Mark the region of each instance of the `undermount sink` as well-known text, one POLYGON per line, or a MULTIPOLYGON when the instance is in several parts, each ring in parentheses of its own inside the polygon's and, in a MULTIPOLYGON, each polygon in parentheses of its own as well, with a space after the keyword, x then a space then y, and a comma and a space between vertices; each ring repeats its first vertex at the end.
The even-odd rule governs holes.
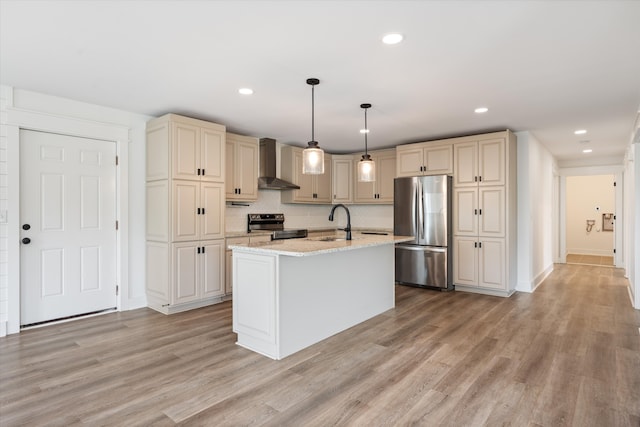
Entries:
POLYGON ((318 241, 329 242, 340 241, 344 241, 345 239, 346 238, 341 238, 329 236, 324 236, 326 237, 321 237, 311 238, 307 240, 318 241))
MULTIPOLYGON (((309 238, 308 240, 326 242, 333 242, 344 241, 347 239, 343 237, 328 236, 324 236, 322 237, 309 238)), ((352 240, 357 240, 357 238, 352 238, 352 240)))

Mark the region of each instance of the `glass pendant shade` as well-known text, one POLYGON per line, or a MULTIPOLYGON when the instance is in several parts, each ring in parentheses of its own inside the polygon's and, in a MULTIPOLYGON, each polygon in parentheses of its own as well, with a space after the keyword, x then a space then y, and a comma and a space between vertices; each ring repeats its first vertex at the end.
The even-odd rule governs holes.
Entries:
POLYGON ((363 108, 365 112, 365 128, 361 131, 365 136, 365 154, 362 155, 362 159, 358 162, 357 171, 358 182, 375 182, 375 162, 371 158, 367 151, 367 135, 369 131, 367 124, 367 109, 371 107, 371 104, 365 103, 366 104, 361 104, 361 108, 363 108))
POLYGON ((359 182, 371 182, 375 181, 375 162, 371 159, 370 155, 367 154, 362 156, 362 159, 358 163, 358 169, 357 173, 359 182))
POLYGON ((324 174, 324 154, 323 150, 318 147, 316 141, 310 141, 308 147, 303 150, 303 167, 302 174, 324 174))
POLYGON ((303 151, 303 158, 302 173, 305 174, 317 175, 324 174, 324 151, 318 147, 318 143, 314 138, 314 95, 315 85, 320 83, 319 79, 314 78, 310 78, 305 82, 312 86, 312 140, 308 142, 308 146, 303 151))

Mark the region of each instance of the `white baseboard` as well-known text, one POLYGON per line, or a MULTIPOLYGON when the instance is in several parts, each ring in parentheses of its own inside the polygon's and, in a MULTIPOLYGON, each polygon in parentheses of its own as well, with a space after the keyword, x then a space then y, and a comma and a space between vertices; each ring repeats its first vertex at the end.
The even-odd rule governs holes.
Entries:
POLYGON ((519 281, 517 285, 516 290, 520 292, 533 293, 542 282, 553 272, 554 268, 554 264, 553 263, 548 266, 541 272, 532 279, 534 280, 526 281, 519 281))

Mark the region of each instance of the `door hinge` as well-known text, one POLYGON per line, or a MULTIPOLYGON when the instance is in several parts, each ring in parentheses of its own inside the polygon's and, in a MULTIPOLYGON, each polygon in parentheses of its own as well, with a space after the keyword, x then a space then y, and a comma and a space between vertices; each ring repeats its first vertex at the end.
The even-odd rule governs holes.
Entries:
POLYGON ((119 294, 119 287, 120 286, 116 285, 116 296, 120 295, 119 294))
POLYGON ((119 228, 119 221, 116 220, 115 225, 115 229, 118 230, 119 228))
POLYGON ((613 220, 616 220, 617 219, 615 214, 613 217, 613 220))
POLYGON ((613 249, 613 253, 615 254, 616 253, 616 249, 613 249))
POLYGON ((615 182, 613 182, 613 186, 616 187, 617 185, 617 183, 615 182))
POLYGON ((116 156, 115 161, 115 165, 118 166, 119 164, 119 156, 116 156))

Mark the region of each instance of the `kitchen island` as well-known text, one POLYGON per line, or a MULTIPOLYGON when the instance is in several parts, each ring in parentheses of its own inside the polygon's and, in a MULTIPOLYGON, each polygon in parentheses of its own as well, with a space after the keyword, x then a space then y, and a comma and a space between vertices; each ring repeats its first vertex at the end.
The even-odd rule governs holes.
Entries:
POLYGON ((353 241, 344 240, 343 236, 285 240, 245 245, 232 245, 233 255, 233 328, 238 337, 237 344, 276 360, 283 358, 394 307, 394 244, 410 240, 414 237, 354 233, 353 241))

